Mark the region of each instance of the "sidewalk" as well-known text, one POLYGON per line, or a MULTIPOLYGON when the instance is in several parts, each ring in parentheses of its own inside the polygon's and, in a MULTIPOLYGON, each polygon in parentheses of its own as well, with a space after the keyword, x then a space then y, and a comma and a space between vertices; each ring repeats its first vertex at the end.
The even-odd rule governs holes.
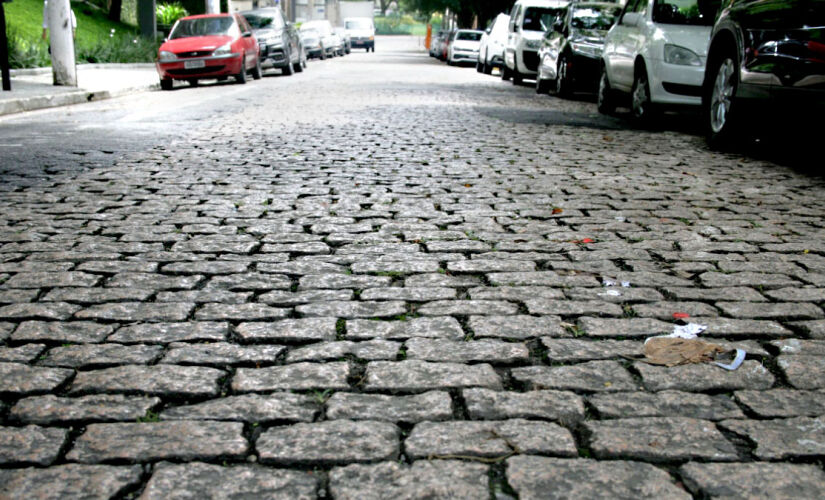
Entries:
POLYGON ((0 91, 0 116, 34 110, 106 99, 130 93, 158 88, 158 76, 153 63, 145 63, 141 64, 85 64, 77 66, 78 87, 53 86, 51 68, 11 70, 11 91, 0 91))

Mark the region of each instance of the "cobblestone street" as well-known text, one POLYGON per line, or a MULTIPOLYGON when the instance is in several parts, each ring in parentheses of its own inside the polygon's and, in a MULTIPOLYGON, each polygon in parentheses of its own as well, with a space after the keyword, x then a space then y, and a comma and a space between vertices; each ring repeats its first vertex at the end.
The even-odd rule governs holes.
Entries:
POLYGON ((591 99, 559 100, 465 68, 451 68, 432 59, 410 39, 397 39, 341 59, 311 62, 305 73, 236 85, 208 85, 82 106, 165 107, 158 115, 176 123, 174 103, 223 94, 229 96, 221 112, 204 112, 187 128, 146 124, 147 148, 110 154, 97 151, 54 152, 47 165, 0 162, 0 498, 237 498, 332 499, 439 498, 822 498, 825 494, 825 184, 822 177, 748 156, 711 152, 682 116, 671 115, 664 131, 633 130, 625 119, 599 116, 591 99), (709 363, 664 367, 642 362, 643 341, 686 322, 707 326, 700 339, 748 352, 742 367, 731 372, 709 363))

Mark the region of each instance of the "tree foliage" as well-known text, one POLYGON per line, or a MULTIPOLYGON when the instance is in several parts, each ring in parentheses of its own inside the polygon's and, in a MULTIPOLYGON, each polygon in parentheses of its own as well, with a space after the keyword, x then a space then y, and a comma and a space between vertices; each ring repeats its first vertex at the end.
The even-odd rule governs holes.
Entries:
POLYGON ((487 23, 499 13, 504 12, 509 12, 514 3, 514 0, 405 0, 404 4, 407 9, 417 11, 426 15, 449 9, 457 15, 459 26, 464 27, 471 27, 474 17, 478 16, 479 26, 483 28, 487 23))

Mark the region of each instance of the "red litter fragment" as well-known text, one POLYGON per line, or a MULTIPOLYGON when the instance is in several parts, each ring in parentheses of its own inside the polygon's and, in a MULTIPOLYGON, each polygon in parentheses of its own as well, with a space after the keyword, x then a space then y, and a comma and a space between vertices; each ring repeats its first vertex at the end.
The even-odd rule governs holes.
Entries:
POLYGON ((671 316, 676 319, 686 319, 690 317, 691 316, 687 313, 681 312, 676 312, 671 316))
POLYGON ((594 241, 594 240, 589 238, 585 238, 581 240, 580 239, 581 243, 593 243, 594 241))

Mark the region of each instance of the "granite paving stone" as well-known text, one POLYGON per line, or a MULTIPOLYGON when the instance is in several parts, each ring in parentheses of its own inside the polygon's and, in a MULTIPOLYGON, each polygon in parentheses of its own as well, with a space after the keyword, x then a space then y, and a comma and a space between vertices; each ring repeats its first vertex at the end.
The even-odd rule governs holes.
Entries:
POLYGON ((290 288, 292 284, 291 279, 287 276, 279 274, 269 274, 261 268, 266 264, 258 264, 259 273, 249 273, 214 276, 209 279, 204 286, 204 290, 210 290, 214 289, 238 292, 251 291, 259 291, 286 290, 290 288))
POLYGON ((157 290, 189 290, 193 289, 204 281, 204 276, 198 275, 190 275, 180 276, 164 275, 156 273, 137 273, 130 272, 126 273, 119 273, 110 278, 106 282, 106 286, 112 288, 148 289, 157 290))
POLYGON ((28 363, 36 359, 44 350, 45 352, 47 346, 43 344, 24 344, 18 347, 0 347, 0 362, 17 363, 28 363))
POLYGON ((189 366, 165 365, 144 366, 140 365, 126 365, 110 368, 79 372, 72 383, 70 390, 71 394, 112 393, 189 397, 201 397, 214 396, 219 393, 219 380, 226 376, 226 372, 213 368, 189 366))
POLYGON ((641 375, 645 388, 651 391, 676 390, 695 392, 714 390, 763 389, 771 388, 774 384, 775 378, 760 362, 752 360, 746 360, 738 370, 728 371, 708 363, 674 366, 675 367, 655 366, 640 362, 634 363, 634 367, 641 375))
POLYGON ((183 321, 187 319, 196 306, 191 303, 153 303, 126 302, 122 303, 110 303, 90 306, 75 313, 78 319, 131 322, 148 321, 183 321))
POLYGON ((423 422, 415 425, 404 443, 405 454, 411 459, 447 459, 471 457, 488 458, 504 458, 513 454, 547 454, 559 456, 575 456, 577 452, 573 437, 568 430, 554 423, 514 419, 502 421, 471 421, 423 422))
POLYGON ((710 288, 688 287, 665 287, 663 290, 667 295, 671 296, 676 300, 697 300, 720 301, 762 302, 766 302, 768 299, 753 288, 745 287, 732 287, 710 288))
POLYGON ((359 289, 363 289, 389 286, 393 278, 386 276, 377 276, 334 274, 304 275, 299 281, 299 290, 320 289, 340 289, 344 288, 359 289))
POLYGON ((406 303, 402 301, 330 301, 299 305, 295 307, 295 311, 300 315, 306 317, 327 317, 331 316, 348 319, 357 318, 390 318, 402 315, 408 312, 406 303))
POLYGON ((733 317, 747 319, 745 318, 768 319, 791 320, 800 320, 819 319, 825 316, 821 308, 813 304, 801 302, 763 303, 741 302, 717 302, 716 306, 726 314, 733 317))
POLYGON ((149 461, 171 459, 186 461, 202 460, 235 459, 243 457, 249 452, 249 444, 242 434, 244 424, 232 422, 191 421, 167 421, 163 422, 128 423, 102 423, 90 424, 76 441, 67 455, 67 460, 83 463, 102 463, 116 461, 149 461))
POLYGON ((533 299, 525 300, 525 304, 530 314, 548 314, 562 316, 579 316, 584 315, 607 316, 620 316, 624 313, 622 309, 619 305, 601 301, 583 301, 561 300, 533 299))
POLYGON ((748 338, 758 337, 782 338, 792 336, 792 331, 787 328, 777 321, 767 320, 743 319, 728 318, 719 316, 721 317, 694 317, 690 318, 691 322, 703 325, 708 327, 702 336, 714 336, 731 338, 735 337, 748 338))
POLYGON ((74 498, 105 499, 116 497, 141 481, 142 469, 141 465, 125 466, 66 464, 43 468, 5 469, 0 471, 0 498, 28 498, 51 499, 74 498))
POLYGON ((539 286, 562 287, 589 287, 601 286, 596 278, 589 276, 568 276, 562 275, 553 271, 538 271, 536 272, 514 272, 490 273, 487 275, 490 283, 495 286, 539 286))
POLYGON ((397 459, 400 449, 400 429, 391 423, 376 421, 331 420, 317 423, 301 423, 286 427, 276 427, 264 431, 255 443, 262 463, 290 466, 322 466, 341 465, 353 463, 370 463, 397 459))
POLYGON ((546 354, 549 362, 573 362, 623 358, 643 355, 643 343, 638 341, 620 340, 565 339, 559 339, 547 337, 541 337, 541 343, 547 350, 546 354))
POLYGON ((64 287, 93 287, 101 281, 101 276, 83 272, 22 272, 14 275, 3 283, 2 287, 7 289, 22 288, 41 288, 64 287))
POLYGON ((271 364, 275 363, 279 355, 285 351, 285 347, 268 345, 240 346, 235 344, 223 342, 193 344, 183 343, 173 343, 168 345, 168 349, 160 362, 171 364, 218 366, 240 364, 271 364))
POLYGON ((469 327, 472 331, 475 338, 495 338, 513 340, 524 340, 536 337, 570 337, 570 333, 562 327, 560 318, 556 316, 541 316, 516 315, 512 316, 470 316, 468 323, 469 327))
POLYGON ((493 316, 508 315, 513 315, 518 313, 518 305, 504 301, 480 300, 441 300, 427 303, 416 309, 416 312, 425 316, 437 316, 458 315, 462 316, 479 315, 489 315, 493 316))
POLYGON ((247 395, 223 397, 189 405, 175 406, 164 409, 160 414, 160 420, 224 420, 257 423, 280 422, 311 422, 320 411, 320 407, 312 396, 283 392, 277 392, 267 395, 247 394, 247 395))
POLYGON ((819 389, 825 387, 825 360, 822 356, 810 355, 791 355, 783 354, 776 358, 777 365, 783 373, 791 386, 797 389, 819 389))
POLYGON ((153 289, 127 288, 81 288, 68 287, 64 288, 53 288, 40 299, 41 302, 67 302, 81 304, 95 304, 103 302, 137 302, 146 301, 157 292, 153 289))
POLYGON ((805 416, 796 418, 765 420, 727 420, 719 423, 720 427, 731 432, 747 437, 756 447, 753 453, 760 460, 781 460, 789 458, 818 457, 825 454, 825 417, 810 418, 805 416))
POLYGON ((468 293, 471 299, 476 300, 503 300, 521 302, 530 299, 561 299, 565 296, 561 289, 546 287, 514 286, 501 286, 497 287, 477 287, 469 289, 468 293))
POLYGON ((167 344, 182 341, 221 341, 226 339, 229 332, 229 324, 224 322, 193 322, 182 323, 167 323, 163 322, 153 323, 141 323, 125 326, 120 328, 108 337, 107 341, 127 344, 146 343, 167 344))
POLYGON ((346 321, 346 329, 345 338, 352 340, 384 339, 395 340, 403 340, 416 337, 433 338, 439 338, 457 340, 463 339, 465 334, 457 320, 452 317, 445 316, 443 317, 430 317, 414 318, 401 321, 384 321, 355 319, 346 321))
POLYGON ((82 306, 77 305, 64 302, 43 302, 41 303, 17 303, 0 307, 0 319, 5 320, 55 320, 64 321, 69 319, 76 313, 82 309, 82 306))
POLYGON ((237 326, 236 332, 242 341, 251 342, 277 342, 294 343, 335 340, 337 333, 336 324, 337 320, 333 317, 320 317, 316 318, 288 319, 269 322, 256 322, 242 323, 237 326))
POLYGON ((275 470, 254 465, 224 466, 197 462, 185 464, 161 462, 156 467, 140 498, 144 500, 183 499, 220 498, 254 498, 312 500, 316 498, 320 480, 317 476, 307 472, 284 470, 275 470))
POLYGON ((735 391, 734 395, 737 401, 751 412, 760 417, 765 418, 807 416, 813 417, 825 414, 825 392, 817 391, 803 391, 791 389, 772 389, 767 391, 750 390, 735 391))
POLYGON ((9 413, 10 419, 26 423, 45 425, 60 423, 133 421, 146 416, 148 411, 160 404, 160 399, 156 397, 128 396, 120 395, 94 395, 78 397, 60 397, 50 394, 24 398, 18 401, 11 409, 9 413))
POLYGON ((351 370, 347 362, 332 362, 323 364, 302 362, 281 366, 275 366, 263 368, 239 368, 236 372, 231 383, 232 390, 238 392, 261 392, 283 390, 307 390, 320 389, 344 390, 350 388, 347 379, 351 370))
POLYGON ((68 434, 67 429, 42 427, 34 425, 29 425, 25 427, 0 427, 0 464, 5 465, 13 464, 17 465, 36 464, 46 466, 51 464, 57 459, 61 449, 67 438, 68 434))
POLYGON ((457 291, 455 289, 443 287, 385 287, 381 288, 372 288, 361 291, 360 300, 400 300, 412 302, 421 302, 438 301, 455 299, 457 295, 457 291))
POLYGON ((514 343, 488 339, 465 341, 413 338, 405 342, 406 351, 408 359, 419 359, 428 361, 465 363, 470 362, 486 362, 496 364, 507 364, 522 363, 528 361, 530 354, 528 347, 522 343, 514 343))
POLYGON ((404 285, 408 287, 473 287, 481 285, 482 281, 480 277, 467 275, 449 275, 438 273, 432 273, 430 274, 419 274, 405 277, 404 281, 404 285))
MULTIPOLYGON (((825 339, 825 320, 811 320, 809 321, 797 321, 788 324, 794 328, 797 328, 811 338, 818 339, 825 339)), ((790 332, 788 332, 788 336, 790 336, 790 332)))
POLYGON ((779 288, 799 286, 800 282, 784 274, 753 272, 736 272, 728 274, 713 271, 711 272, 702 273, 699 277, 704 285, 710 287, 734 287, 743 286, 762 287, 766 289, 775 289, 779 288))
POLYGON ((654 417, 650 418, 633 418, 585 422, 584 426, 589 434, 589 443, 595 457, 599 459, 630 459, 657 462, 671 462, 689 460, 724 461, 733 461, 739 458, 735 448, 710 421, 683 417, 654 417))
POLYGON ((290 350, 286 357, 286 363, 294 363, 304 361, 314 361, 335 360, 350 356, 363 360, 373 361, 378 360, 395 360, 403 343, 377 339, 360 342, 355 342, 342 340, 329 342, 321 342, 290 350))
POLYGON ((264 304, 252 303, 231 304, 213 303, 202 305, 195 313, 195 319, 202 321, 232 321, 273 320, 287 317, 290 313, 290 309, 273 307, 264 304))
POLYGON ((814 302, 821 303, 825 302, 825 289, 821 288, 807 288, 793 287, 774 290, 769 290, 765 292, 766 296, 774 300, 781 302, 814 302))
POLYGON ((723 395, 713 395, 699 394, 677 391, 662 391, 657 393, 639 392, 596 394, 588 397, 588 402, 598 413, 601 418, 663 417, 671 417, 680 416, 715 421, 736 418, 745 418, 744 413, 730 397, 723 395))
MULTIPOLYGON (((283 290, 267 292, 257 297, 258 302, 276 306, 287 307, 314 302, 333 301, 348 301, 353 299, 354 295, 353 290, 345 289, 340 290, 309 290, 296 292, 282 291, 283 290)), ((367 299, 365 296, 365 300, 376 300, 378 299, 367 299)))
POLYGON ((44 393, 54 390, 66 382, 74 373, 73 369, 34 367, 20 363, 0 363, 0 394, 8 393, 18 395, 24 395, 44 393))
POLYGON ((603 462, 587 459, 569 459, 522 455, 511 457, 507 461, 507 481, 522 499, 540 499, 590 498, 607 499, 616 498, 653 499, 666 498, 687 500, 693 497, 677 485, 667 472, 647 463, 621 460, 615 460, 603 462))
POLYGON ((369 465, 354 464, 343 467, 334 467, 329 474, 330 491, 334 498, 345 500, 377 500, 391 498, 410 500, 428 498, 485 498, 489 493, 488 465, 454 460, 420 460, 408 465, 391 462, 385 462, 369 465))
POLYGON ((794 354, 820 356, 825 355, 825 341, 821 340, 809 340, 795 338, 775 340, 768 343, 778 350, 781 355, 790 355, 794 354))
POLYGON ((430 391, 425 393, 406 396, 392 396, 377 394, 362 394, 343 392, 336 392, 326 401, 326 418, 332 420, 342 419, 359 420, 377 420, 398 423, 416 423, 424 421, 437 421, 448 420, 453 416, 452 401, 448 393, 441 391, 430 391))
POLYGON ((679 469, 685 484, 694 494, 714 498, 746 499, 751 498, 819 498, 825 490, 825 473, 820 469, 812 465, 804 464, 774 463, 687 463, 679 469))
POLYGON ((618 319, 608 318, 580 317, 577 322, 580 329, 589 337, 646 337, 658 335, 668 334, 673 331, 673 324, 656 319, 650 318, 624 318, 618 319))
POLYGON ((638 391, 638 386, 629 372, 619 363, 615 361, 591 361, 585 363, 563 366, 534 366, 514 368, 510 372, 514 380, 527 385, 534 390, 548 389, 593 392, 638 391))
POLYGON ((501 420, 515 418, 552 420, 567 426, 574 425, 584 419, 585 413, 585 407, 582 397, 572 392, 547 390, 535 390, 522 393, 507 391, 498 391, 482 388, 462 389, 462 393, 470 418, 477 420, 501 420))
POLYGON ((609 287, 605 288, 575 288, 565 289, 564 294, 567 298, 573 301, 592 301, 594 300, 615 303, 643 303, 664 301, 665 297, 653 288, 644 288, 609 287))
POLYGON ((18 326, 11 338, 15 341, 69 343, 98 343, 104 341, 114 330, 114 326, 81 321, 67 322, 25 321, 18 326))
POLYGON ((51 348, 38 363, 43 366, 50 366, 74 368, 87 368, 131 364, 149 364, 161 357, 163 349, 161 346, 137 345, 128 346, 119 344, 106 343, 100 344, 71 345, 51 348))
POLYGON ((398 362, 384 361, 368 362, 365 377, 364 389, 368 391, 421 392, 430 390, 473 387, 485 387, 493 389, 501 389, 501 379, 491 365, 485 363, 473 365, 466 365, 459 363, 438 363, 416 360, 407 360, 398 362))
POLYGON ((0 322, 0 341, 4 340, 9 337, 11 333, 17 325, 14 323, 0 322))

